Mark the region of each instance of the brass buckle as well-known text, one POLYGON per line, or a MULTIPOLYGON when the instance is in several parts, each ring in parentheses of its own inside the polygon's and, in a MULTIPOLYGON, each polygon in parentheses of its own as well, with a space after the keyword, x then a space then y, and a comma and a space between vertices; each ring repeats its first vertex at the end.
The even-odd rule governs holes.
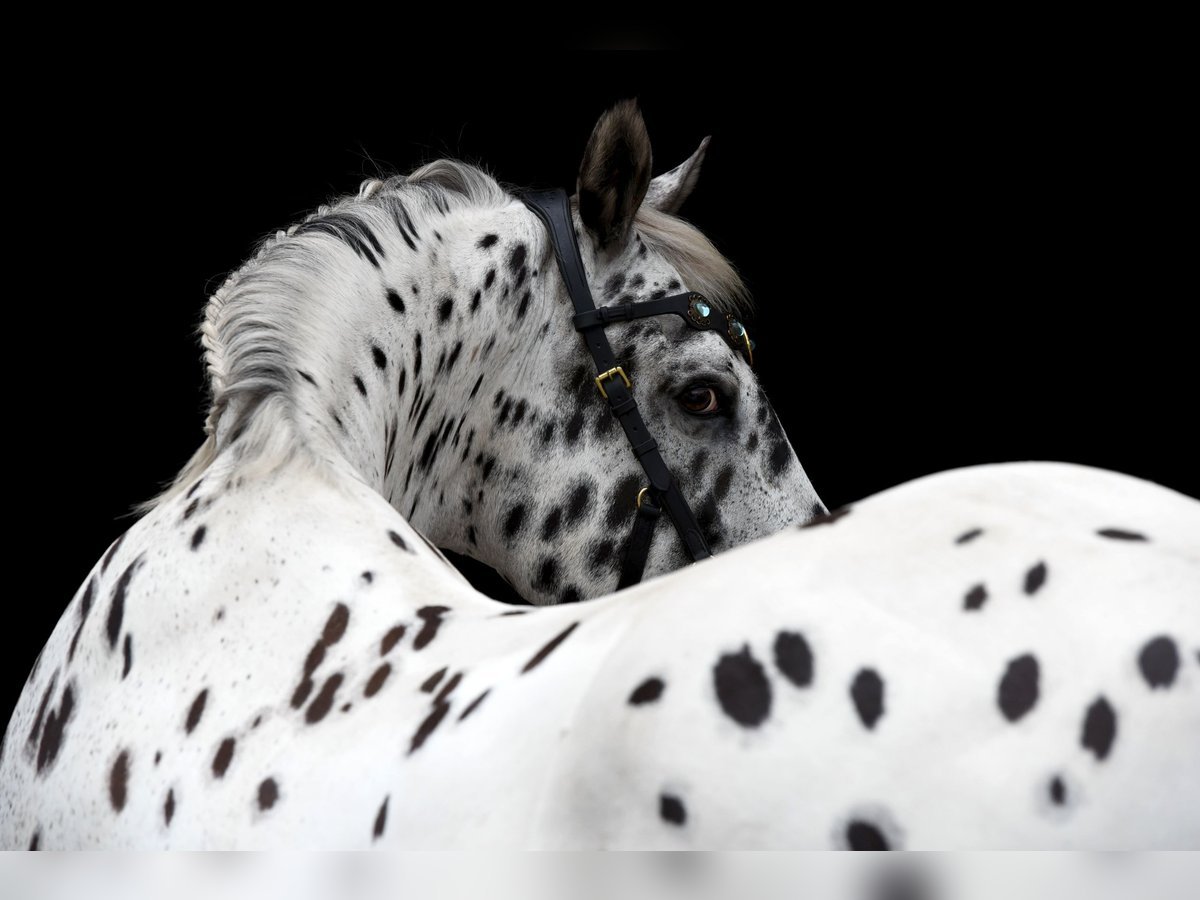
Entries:
POLYGON ((644 496, 650 491, 650 487, 647 486, 642 488, 639 492, 636 498, 636 504, 637 510, 641 508, 644 496))
POLYGON ((620 376, 626 388, 631 389, 631 382, 622 367, 617 366, 595 377, 594 381, 604 399, 608 400, 608 395, 602 383, 616 376, 620 376))

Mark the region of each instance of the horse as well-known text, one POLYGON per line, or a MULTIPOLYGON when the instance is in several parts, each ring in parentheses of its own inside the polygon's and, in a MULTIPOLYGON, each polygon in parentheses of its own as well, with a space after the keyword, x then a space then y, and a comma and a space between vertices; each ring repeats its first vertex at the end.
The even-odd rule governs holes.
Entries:
POLYGON ((994 465, 930 476, 831 513, 821 503, 750 368, 754 348, 740 321, 749 300, 737 273, 702 234, 676 215, 698 176, 707 142, 680 166, 653 179, 650 145, 637 105, 623 102, 601 116, 585 148, 569 216, 585 282, 601 304, 592 319, 573 309, 562 250, 533 209, 478 168, 442 159, 405 176, 376 180, 268 240, 208 301, 201 333, 212 396, 203 445, 173 483, 95 564, 38 656, 0 748, 0 845, 7 847, 823 847, 1172 846, 1199 841, 1196 672, 1199 503, 1126 476, 1062 464, 994 465), (437 549, 458 550, 494 567, 534 605, 507 607, 476 592, 437 549), (575 330, 612 312, 618 367, 597 373, 575 330), (689 515, 671 516, 678 535, 651 526, 670 488, 689 515), (635 399, 654 438, 630 445, 629 400, 635 399), (658 483, 640 461, 649 453, 677 476, 658 483), (682 296, 676 315, 637 316, 682 296))

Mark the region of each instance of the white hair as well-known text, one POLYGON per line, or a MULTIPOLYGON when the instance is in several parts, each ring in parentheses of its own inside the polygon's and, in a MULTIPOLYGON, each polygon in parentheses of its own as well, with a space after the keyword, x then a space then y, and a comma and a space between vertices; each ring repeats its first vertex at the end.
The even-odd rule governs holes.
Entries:
MULTIPOLYGON (((205 424, 206 440, 163 493, 139 507, 144 513, 182 491, 212 464, 221 446, 237 439, 253 426, 263 408, 276 410, 269 427, 256 428, 248 445, 278 447, 274 459, 286 458, 300 448, 286 445, 294 429, 275 427, 290 423, 294 412, 288 399, 299 375, 294 362, 302 324, 297 312, 306 299, 295 286, 329 264, 329 258, 308 235, 319 234, 336 237, 372 263, 382 251, 373 229, 396 229, 411 246, 415 223, 465 207, 499 208, 515 199, 484 169, 445 158, 422 166, 408 175, 363 181, 357 194, 321 206, 301 222, 262 240, 249 260, 230 275, 208 301, 200 331, 211 401, 205 424), (227 411, 237 407, 231 422, 222 421, 227 411)), ((743 315, 750 307, 749 293, 734 267, 699 230, 682 219, 644 204, 635 217, 635 227, 648 247, 673 266, 690 289, 703 293, 716 307, 743 315)))

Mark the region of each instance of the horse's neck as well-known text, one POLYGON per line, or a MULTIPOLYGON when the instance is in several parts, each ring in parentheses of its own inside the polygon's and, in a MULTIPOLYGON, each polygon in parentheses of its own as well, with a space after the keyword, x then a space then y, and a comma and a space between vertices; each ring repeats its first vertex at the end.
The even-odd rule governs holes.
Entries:
MULTIPOLYGON (((374 490, 343 465, 314 465, 301 454, 269 465, 241 458, 235 447, 227 450, 187 489, 138 524, 152 535, 183 530, 187 548, 218 552, 225 568, 253 572, 255 579, 277 580, 284 565, 301 586, 327 575, 331 566, 356 574, 364 582, 409 586, 388 596, 395 609, 420 620, 422 607, 452 603, 457 608, 492 613, 497 604, 475 590, 422 533, 411 525, 374 490)), ((139 546, 153 548, 144 536, 134 539, 127 549, 136 554, 139 546)))
MULTIPOLYGON (((408 237, 392 227, 374 229, 383 253, 374 253, 379 266, 341 246, 334 246, 326 263, 291 275, 300 282, 279 286, 282 301, 295 303, 287 365, 295 370, 293 394, 280 405, 290 413, 278 426, 328 465, 374 489, 435 543, 471 553, 486 537, 462 526, 463 506, 489 502, 484 485, 496 461, 494 400, 498 390, 520 381, 526 389, 552 388, 532 383, 532 363, 546 318, 542 313, 554 289, 537 267, 545 244, 532 219, 516 201, 505 209, 463 209, 415 224, 408 237)), ((225 416, 226 441, 236 416, 225 416)), ((277 427, 269 421, 255 424, 261 430, 277 427)))

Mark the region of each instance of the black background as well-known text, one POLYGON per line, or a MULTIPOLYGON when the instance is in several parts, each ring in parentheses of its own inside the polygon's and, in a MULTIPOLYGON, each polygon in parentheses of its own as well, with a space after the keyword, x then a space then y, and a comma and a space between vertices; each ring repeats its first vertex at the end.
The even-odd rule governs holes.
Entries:
POLYGON ((505 183, 572 186, 584 143, 597 116, 617 98, 640 97, 660 173, 686 158, 706 134, 714 137, 697 191, 684 210, 740 267, 757 297, 758 371, 817 490, 832 508, 939 469, 1004 460, 1068 460, 1133 473, 1196 496, 1194 278, 1184 224, 1196 215, 1184 197, 1186 119, 1168 81, 1145 61, 995 55, 987 65, 901 56, 755 66, 705 65, 675 53, 578 55, 569 82, 546 88, 528 66, 455 64, 454 78, 412 80, 414 61, 396 60, 395 82, 302 66, 275 80, 220 83, 212 65, 199 77, 109 60, 58 92, 23 102, 9 202, 9 270, 20 289, 5 305, 18 316, 9 337, 10 454, 10 519, 21 531, 9 589, 7 662, 0 711, 7 710, 53 623, 106 545, 133 522, 127 511, 170 479, 200 442, 205 403, 196 328, 206 297, 264 236, 380 171, 405 171, 446 154, 484 164, 505 183))

